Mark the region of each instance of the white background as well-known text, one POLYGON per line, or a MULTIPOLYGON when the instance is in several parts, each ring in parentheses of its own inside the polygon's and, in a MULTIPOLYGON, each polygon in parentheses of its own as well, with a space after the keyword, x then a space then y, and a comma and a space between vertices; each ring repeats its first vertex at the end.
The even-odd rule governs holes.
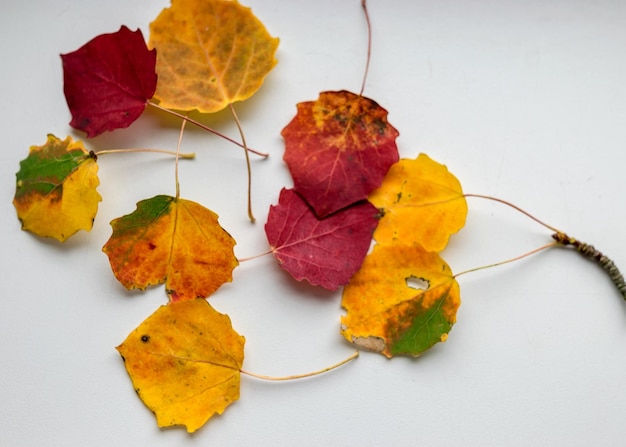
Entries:
MULTIPOLYGON (((2 298, 0 304, 0 444, 8 446, 381 445, 480 446, 623 445, 626 415, 626 304, 601 269, 570 250, 554 249, 513 264, 461 277, 462 307, 448 341, 418 358, 387 359, 370 352, 331 374, 289 383, 273 383, 242 376, 241 399, 193 435, 180 428, 159 430, 152 414, 135 395, 115 346, 167 299, 162 286, 143 293, 127 292, 113 277, 101 248, 110 235, 109 220, 135 210, 135 202, 161 193, 174 194, 173 161, 168 157, 140 154, 103 156, 99 159, 102 201, 92 233, 81 232, 63 245, 22 232, 11 203, 16 173, 30 146, 44 144, 47 133, 85 138, 68 126, 70 117, 63 95, 60 53, 71 52, 98 34, 116 31, 122 24, 145 31, 167 2, 128 0, 0 1, 1 197, 2 298)), ((399 148, 405 158, 424 152, 450 168, 468 192, 496 195, 509 200, 576 237, 594 244, 626 269, 625 149, 626 145, 626 3, 619 1, 369 0, 373 37, 371 70, 365 93, 389 111, 389 121, 400 131, 399 148)), ((259 223, 250 225, 245 212, 245 171, 242 150, 188 126, 182 150, 198 152, 197 160, 181 162, 182 195, 218 212, 221 224, 236 238, 238 258, 267 251, 263 227, 269 205, 276 202, 281 187, 293 184, 282 160, 283 142, 279 132, 294 116, 297 102, 316 99, 321 90, 360 89, 366 53, 366 27, 359 0, 246 1, 280 43, 277 64, 255 97, 237 106, 250 146, 272 153, 267 161, 254 160, 254 207, 259 223)), ((295 282, 268 256, 238 266, 232 284, 225 285, 209 300, 216 309, 231 316, 234 328, 247 338, 244 368, 261 374, 288 375, 319 369, 352 354, 353 348, 339 335, 340 296, 295 282)), ((467 224, 443 254, 455 272, 516 256, 550 241, 550 232, 502 205, 470 198, 467 224)), ((180 121, 150 110, 130 127, 85 142, 89 149, 136 147, 175 149, 180 121)), ((207 118, 210 125, 234 137, 238 135, 228 112, 207 118)))

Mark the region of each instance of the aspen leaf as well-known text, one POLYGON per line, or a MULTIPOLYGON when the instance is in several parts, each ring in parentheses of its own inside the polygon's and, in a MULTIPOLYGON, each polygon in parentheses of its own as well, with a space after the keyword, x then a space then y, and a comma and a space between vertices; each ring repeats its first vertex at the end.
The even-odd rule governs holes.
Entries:
POLYGON ((342 305, 348 312, 341 319, 341 333, 350 341, 361 347, 378 352, 388 357, 399 355, 418 356, 438 342, 445 341, 456 319, 456 313, 460 303, 460 289, 448 266, 437 253, 425 251, 420 245, 406 245, 398 240, 389 245, 375 245, 373 250, 365 259, 361 267, 343 290, 342 305), (411 287, 413 281, 423 285, 423 289, 411 287))
POLYGON ((71 137, 61 140, 50 133, 44 146, 31 146, 28 157, 20 162, 20 169, 16 176, 16 190, 13 202, 22 225, 22 229, 44 237, 52 237, 62 242, 80 230, 91 230, 101 197, 96 189, 99 184, 96 156, 86 150, 81 141, 73 141, 71 137))
POLYGON ((86 132, 88 137, 94 137, 106 131, 127 127, 139 117, 145 109, 147 102, 154 94, 157 83, 157 76, 155 70, 156 58, 155 51, 148 49, 141 30, 131 31, 123 25, 118 32, 99 35, 74 52, 62 55, 64 82, 64 92, 68 106, 72 115, 71 126, 86 132))
POLYGON ((218 223, 218 215, 194 202, 164 195, 160 195, 137 203, 137 208, 133 213, 111 221, 113 233, 102 249, 108 255, 114 275, 128 289, 144 289, 148 286, 165 282, 166 291, 171 301, 187 300, 210 295, 223 284, 232 280, 232 271, 239 264, 233 252, 235 241, 218 223))
POLYGON ((394 239, 399 239, 409 245, 417 243, 429 251, 441 252, 445 247, 451 234, 455 233, 464 226, 467 213, 467 205, 459 181, 448 170, 445 166, 434 161, 425 154, 421 154, 414 160, 404 158, 390 168, 381 186, 369 195, 368 200, 381 210, 383 215, 373 237, 378 243, 385 244, 389 243, 394 239))
POLYGON ((245 338, 234 331, 228 316, 218 313, 203 298, 172 303, 162 306, 133 331, 117 349, 124 360, 125 367, 140 398, 155 414, 160 427, 184 425, 188 432, 194 432, 216 413, 221 414, 229 404, 239 399, 240 387, 240 371, 243 362, 245 338))
POLYGON ((306 279, 309 283, 333 290, 347 283, 356 270, 360 267, 370 245, 373 231, 378 221, 378 212, 376 208, 365 201, 337 212, 323 219, 318 218, 313 211, 299 195, 292 190, 282 189, 278 205, 271 206, 265 229, 272 251, 283 269, 290 273, 297 280, 306 279))
POLYGON ((284 159, 292 175, 295 191, 302 195, 319 216, 323 217, 360 200, 366 199, 369 193, 380 185, 390 166, 398 161, 398 150, 395 141, 399 132, 388 123, 386 110, 370 99, 346 91, 322 92, 316 101, 305 102, 297 104, 297 114, 282 131, 285 142, 284 159))
POLYGON ((252 14, 251 10, 235 1, 225 0, 173 0, 170 8, 165 8, 150 25, 149 45, 157 50, 156 68, 159 78, 155 96, 163 107, 187 111, 195 109, 205 113, 217 112, 233 102, 245 100, 254 94, 261 85, 266 75, 276 63, 274 56, 279 40, 271 37, 261 22, 252 14))

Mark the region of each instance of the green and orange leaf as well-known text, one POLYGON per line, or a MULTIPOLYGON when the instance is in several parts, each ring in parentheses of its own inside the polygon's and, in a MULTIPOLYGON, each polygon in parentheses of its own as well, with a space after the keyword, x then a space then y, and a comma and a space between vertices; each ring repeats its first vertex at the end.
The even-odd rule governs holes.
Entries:
POLYGON ((112 221, 113 234, 102 249, 109 258, 115 277, 128 289, 144 289, 148 286, 165 282, 166 291, 171 301, 187 300, 210 295, 223 284, 232 280, 232 271, 239 264, 233 252, 235 241, 218 223, 218 215, 194 202, 169 196, 160 195, 137 203, 137 209, 132 213, 112 221))
POLYGON ((173 0, 171 7, 164 9, 150 25, 149 46, 157 50, 156 70, 159 80, 155 96, 163 107, 187 111, 195 109, 204 113, 216 112, 235 102, 247 99, 257 91, 266 76, 276 63, 274 56, 279 40, 270 36, 263 24, 253 15, 250 9, 232 0, 173 0))
POLYGON ((399 355, 417 356, 441 341, 445 341, 456 319, 457 310, 460 305, 460 289, 448 266, 437 253, 425 251, 420 245, 406 245, 398 240, 389 245, 375 245, 373 250, 366 258, 361 268, 343 290, 342 305, 348 313, 341 319, 341 333, 350 341, 361 347, 378 352, 388 357, 399 355), (424 288, 412 288, 413 281, 420 283, 424 288))
POLYGON ((73 141, 71 137, 61 140, 53 135, 48 135, 46 143, 41 146, 32 146, 27 158, 20 162, 20 169, 16 176, 16 190, 13 202, 22 225, 22 229, 44 237, 54 238, 62 242, 80 230, 90 231, 100 202, 102 198, 96 189, 99 184, 96 156, 86 150, 81 141, 73 141))
POLYGON ((203 425, 215 414, 221 414, 229 404, 239 399, 240 387, 240 371, 243 362, 245 338, 234 331, 228 316, 218 313, 203 299, 175 302, 162 306, 133 331, 117 349, 124 360, 125 366, 135 389, 141 399, 155 414, 160 427, 184 425, 188 432, 194 432, 203 425))
POLYGON ((369 195, 368 200, 382 211, 383 215, 373 237, 378 243, 387 244, 397 238, 409 245, 417 243, 429 251, 441 252, 448 243, 449 237, 464 226, 468 210, 466 201, 459 181, 448 171, 447 167, 434 161, 425 154, 420 154, 416 160, 402 159, 390 168, 381 186, 369 195))

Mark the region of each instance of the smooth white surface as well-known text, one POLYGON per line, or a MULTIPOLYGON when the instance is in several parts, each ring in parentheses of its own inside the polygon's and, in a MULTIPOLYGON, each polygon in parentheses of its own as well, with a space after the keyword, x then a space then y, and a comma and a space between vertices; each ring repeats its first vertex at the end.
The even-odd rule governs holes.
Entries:
MULTIPOLYGON (((182 429, 158 430, 153 416, 135 394, 114 346, 167 299, 161 286, 143 294, 126 292, 115 280, 100 249, 110 234, 109 220, 132 211, 137 201, 160 193, 174 194, 172 159, 142 154, 100 157, 101 204, 93 231, 79 234, 62 246, 21 232, 12 204, 15 174, 30 145, 42 145, 47 134, 84 136, 68 127, 70 116, 63 97, 60 54, 74 50, 96 35, 117 30, 121 24, 145 30, 167 1, 0 1, 1 116, 3 148, 0 152, 3 296, 0 302, 0 445, 15 446, 371 445, 488 446, 623 446, 626 411, 626 305, 602 270, 571 251, 552 250, 511 265, 460 277, 463 304, 449 339, 418 359, 388 359, 364 352, 358 360, 326 376, 289 383, 273 383, 242 377, 241 399, 191 437, 182 429)), ((401 133, 398 143, 403 157, 414 157, 422 151, 448 166, 469 192, 489 194, 508 199, 577 238, 595 244, 626 270, 626 249, 624 193, 626 189, 626 3, 619 1, 434 1, 369 0, 373 31, 372 65, 365 93, 389 111, 389 120, 401 133)), ((188 126, 182 149, 199 153, 196 161, 181 163, 182 195, 218 212, 223 226, 237 239, 236 255, 244 258, 267 250, 263 227, 269 205, 276 202, 280 188, 292 184, 282 158, 281 130, 294 115, 296 102, 316 99, 320 91, 347 89, 358 92, 365 60, 366 30, 359 0, 276 1, 245 1, 280 41, 278 64, 255 97, 237 106, 250 145, 272 153, 267 161, 254 160, 254 207, 259 223, 251 226, 245 214, 245 171, 241 150, 188 126)), ((339 334, 340 294, 316 290, 291 280, 269 256, 237 267, 233 283, 222 287, 210 302, 247 338, 245 368, 262 374, 287 375, 319 369, 349 355, 353 350, 339 334)), ((470 198, 468 222, 443 255, 455 272, 515 256, 549 241, 549 232, 516 212, 497 204, 470 198)), ((89 148, 151 147, 175 150, 179 122, 150 110, 128 129, 116 131, 86 142, 89 148)), ((236 130, 227 112, 209 118, 210 125, 236 137, 236 130)))

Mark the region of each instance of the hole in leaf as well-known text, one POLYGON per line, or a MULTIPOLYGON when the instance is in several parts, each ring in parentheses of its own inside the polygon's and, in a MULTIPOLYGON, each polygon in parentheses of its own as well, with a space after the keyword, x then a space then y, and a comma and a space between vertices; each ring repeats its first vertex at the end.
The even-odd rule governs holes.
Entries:
POLYGON ((418 290, 428 290, 428 289, 430 285, 429 281, 423 278, 413 277, 415 276, 411 276, 405 279, 406 283, 406 285, 410 288, 418 290))

